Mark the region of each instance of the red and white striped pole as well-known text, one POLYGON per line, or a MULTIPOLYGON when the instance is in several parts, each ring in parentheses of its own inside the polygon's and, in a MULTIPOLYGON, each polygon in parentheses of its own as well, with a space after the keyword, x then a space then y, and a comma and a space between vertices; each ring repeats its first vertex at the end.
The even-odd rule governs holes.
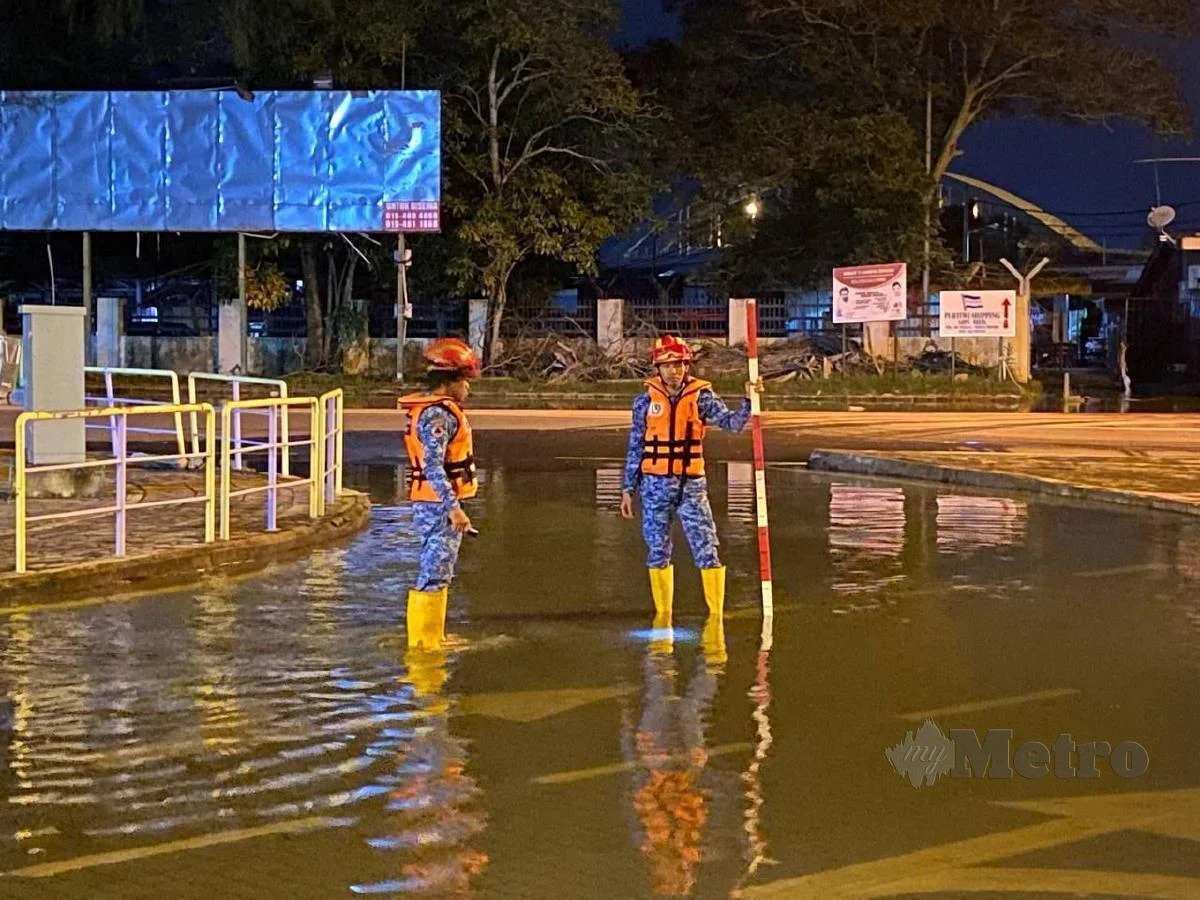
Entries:
MULTIPOLYGON (((773 595, 765 475, 765 468, 761 416, 761 399, 757 391, 751 389, 751 424, 752 430, 760 569, 764 625, 764 635, 768 634, 767 622, 773 618, 773 595)), ((746 303, 749 380, 755 385, 759 379, 757 316, 756 299, 748 299, 746 303)))

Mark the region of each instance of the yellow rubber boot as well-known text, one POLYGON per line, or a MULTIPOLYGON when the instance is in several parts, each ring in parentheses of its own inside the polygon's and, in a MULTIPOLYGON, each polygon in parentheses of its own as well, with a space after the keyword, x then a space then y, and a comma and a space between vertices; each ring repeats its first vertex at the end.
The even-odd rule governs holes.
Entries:
POLYGON ((656 624, 661 620, 669 627, 673 611, 674 572, 673 565, 669 565, 662 569, 648 569, 655 610, 656 624))
POLYGON ((721 671, 728 659, 723 619, 721 615, 712 614, 708 618, 703 629, 701 639, 701 647, 707 668, 711 671, 721 671))
POLYGON ((704 594, 710 617, 715 616, 719 618, 723 616, 724 607, 726 576, 726 567, 722 566, 717 568, 705 569, 700 570, 704 594))
POLYGON ((433 592, 412 590, 408 593, 407 606, 407 635, 409 648, 422 648, 428 650, 439 650, 444 640, 444 631, 448 592, 447 587, 433 592))
POLYGON ((673 589, 674 585, 673 565, 660 569, 648 569, 655 609, 655 615, 652 628, 660 635, 652 640, 649 647, 651 653, 659 655, 670 654, 673 649, 673 634, 672 630, 673 610, 673 589))

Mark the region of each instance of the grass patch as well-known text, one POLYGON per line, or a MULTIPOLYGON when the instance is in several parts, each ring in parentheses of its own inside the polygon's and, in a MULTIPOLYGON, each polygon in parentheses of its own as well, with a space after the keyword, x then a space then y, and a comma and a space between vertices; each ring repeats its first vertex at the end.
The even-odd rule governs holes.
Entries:
MULTIPOLYGON (((792 400, 906 402, 979 398, 1021 404, 1035 402, 1042 393, 1042 386, 1033 382, 1024 390, 1012 383, 976 377, 955 381, 948 374, 926 375, 905 372, 879 375, 857 374, 823 380, 794 380, 768 383, 767 389, 768 407, 772 396, 792 400)), ((527 403, 543 398, 549 403, 577 399, 582 405, 591 399, 630 399, 642 389, 640 380, 526 382, 508 378, 481 378, 472 383, 472 397, 479 401, 500 402, 509 397, 527 403)), ((396 399, 402 394, 421 390, 419 383, 400 385, 387 379, 303 373, 286 379, 293 395, 318 395, 336 387, 344 389, 347 407, 394 408, 396 399)), ((717 377, 713 387, 729 402, 741 395, 744 379, 717 377)))

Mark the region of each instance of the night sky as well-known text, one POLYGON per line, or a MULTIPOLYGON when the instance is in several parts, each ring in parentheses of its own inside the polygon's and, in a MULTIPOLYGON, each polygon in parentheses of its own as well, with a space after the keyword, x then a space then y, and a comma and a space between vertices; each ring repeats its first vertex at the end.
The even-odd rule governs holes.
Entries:
MULTIPOLYGON (((1145 214, 1156 201, 1155 171, 1153 165, 1134 165, 1135 159, 1165 156, 1200 156, 1200 143, 1164 142, 1145 129, 1128 125, 1109 130, 1097 127, 1071 126, 1026 119, 1005 119, 986 122, 970 130, 964 142, 965 155, 958 159, 952 170, 999 185, 1057 214, 1100 243, 1113 247, 1139 246, 1147 233, 1145 214), (1120 212, 1124 215, 1083 215, 1120 212)), ((1176 207, 1180 217, 1170 231, 1200 230, 1200 163, 1169 163, 1158 166, 1162 202, 1176 207)), ((625 15, 621 36, 622 43, 635 44, 656 37, 671 37, 677 33, 677 23, 661 9, 660 0, 623 0, 625 15)), ((1182 43, 1167 49, 1184 81, 1196 118, 1200 121, 1200 47, 1182 43)))

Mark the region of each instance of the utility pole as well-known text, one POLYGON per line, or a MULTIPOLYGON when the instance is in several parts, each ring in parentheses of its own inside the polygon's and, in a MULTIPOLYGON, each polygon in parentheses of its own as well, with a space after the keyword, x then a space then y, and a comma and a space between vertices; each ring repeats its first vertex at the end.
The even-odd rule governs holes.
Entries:
POLYGON ((1022 274, 1005 258, 999 260, 1017 281, 1018 285, 1015 321, 1014 376, 1019 383, 1025 384, 1031 379, 1031 282, 1050 261, 1045 257, 1026 274, 1022 274))
POLYGON ((403 379, 404 355, 404 348, 406 340, 408 300, 407 269, 408 263, 405 236, 402 231, 397 238, 397 251, 396 255, 397 271, 397 320, 396 381, 400 383, 403 379))
POLYGON ((247 281, 247 256, 246 233, 238 231, 238 305, 239 335, 238 339, 239 355, 239 374, 247 374, 248 368, 247 328, 248 324, 247 281))
MULTIPOLYGON (((940 184, 933 186, 927 199, 925 213, 925 226, 922 283, 922 315, 929 310, 931 252, 931 240, 930 236, 932 225, 933 191, 941 192, 940 184)), ((932 90, 931 83, 927 82, 925 133, 925 161, 927 177, 932 175, 932 90)))
POLYGON ((83 273, 83 303, 85 311, 84 328, 85 365, 95 365, 95 347, 93 342, 94 322, 93 277, 93 265, 91 241, 91 235, 89 231, 84 231, 82 237, 83 273))

